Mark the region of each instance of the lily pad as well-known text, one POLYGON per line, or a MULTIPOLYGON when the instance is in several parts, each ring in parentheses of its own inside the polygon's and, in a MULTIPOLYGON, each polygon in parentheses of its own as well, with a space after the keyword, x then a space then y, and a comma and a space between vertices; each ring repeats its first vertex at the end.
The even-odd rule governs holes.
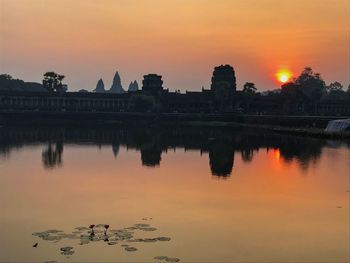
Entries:
POLYGON ((171 263, 175 262, 179 262, 181 260, 177 258, 168 258, 167 257, 166 262, 171 262, 171 263))
POLYGON ((155 242, 158 240, 155 238, 145 238, 144 237, 143 242, 155 242))
POLYGON ((32 233, 32 235, 36 236, 41 238, 49 236, 49 233, 45 232, 35 232, 37 233, 32 233))
POLYGON ((76 252, 73 251, 73 247, 68 246, 60 248, 62 256, 63 255, 72 255, 76 252))
MULTIPOLYGON (((93 229, 83 226, 78 226, 70 233, 66 233, 61 230, 51 229, 41 232, 31 233, 35 236, 47 241, 60 242, 65 239, 78 239, 77 244, 82 245, 91 245, 96 242, 102 241, 107 245, 116 245, 122 241, 121 247, 128 252, 134 252, 138 250, 137 248, 126 244, 129 242, 139 242, 152 243, 160 241, 171 241, 170 237, 142 237, 134 238, 134 232, 140 235, 140 231, 155 231, 158 229, 148 224, 138 223, 130 227, 118 229, 111 229, 107 232, 105 229, 107 225, 103 224, 99 224, 93 227, 93 229)), ((75 252, 72 246, 61 247, 60 250, 61 254, 69 257, 75 253, 75 252)), ((162 256, 158 256, 157 259, 169 262, 178 262, 179 259, 162 256)))
POLYGON ((125 250, 129 252, 133 252, 137 251, 137 248, 133 247, 125 247, 125 250))
POLYGON ((155 257, 154 258, 154 259, 168 262, 172 263, 177 262, 178 262, 181 260, 177 258, 170 258, 166 256, 157 256, 155 257))
POLYGON ((51 241, 61 240, 61 237, 59 236, 45 236, 41 238, 44 240, 51 241))
POLYGON ((150 227, 147 227, 143 228, 139 228, 140 230, 145 231, 156 231, 157 229, 158 228, 150 227))
POLYGON ((52 233, 53 234, 61 232, 64 232, 61 230, 51 229, 44 232, 51 234, 52 233))
POLYGON ((164 261, 168 259, 168 257, 166 256, 157 256, 155 257, 154 258, 154 259, 159 260, 164 260, 164 261))
POLYGON ((88 231, 89 229, 89 228, 81 226, 74 228, 80 231, 88 231))
POLYGON ((150 225, 149 224, 140 223, 133 225, 138 228, 149 227, 150 225))
POLYGON ((68 246, 60 248, 61 251, 68 251, 73 249, 73 247, 68 246))
POLYGON ((91 242, 88 240, 81 240, 80 245, 90 244, 89 243, 91 242))
POLYGON ((159 241, 169 241, 172 239, 169 237, 157 237, 156 239, 159 241))

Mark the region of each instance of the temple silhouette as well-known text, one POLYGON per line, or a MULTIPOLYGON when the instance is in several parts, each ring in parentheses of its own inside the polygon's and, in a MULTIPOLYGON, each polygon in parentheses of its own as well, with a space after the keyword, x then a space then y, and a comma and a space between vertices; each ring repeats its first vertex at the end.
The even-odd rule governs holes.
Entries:
POLYGON ((221 65, 214 68, 211 80, 210 88, 199 91, 187 91, 183 94, 178 90, 170 91, 164 87, 162 76, 157 74, 150 74, 144 75, 141 90, 136 81, 132 81, 126 91, 122 86, 120 76, 117 70, 114 76, 111 88, 106 90, 103 80, 99 79, 93 93, 84 89, 77 92, 65 92, 68 87, 61 82, 64 76, 51 72, 45 73, 44 76, 59 76, 58 80, 45 79, 43 85, 23 82, 24 81, 6 79, 8 75, 2 75, 0 86, 0 111, 15 111, 61 113, 108 113, 135 112, 185 114, 189 113, 212 114, 248 114, 265 115, 270 114, 279 115, 283 114, 298 115, 329 115, 350 116, 350 92, 336 90, 329 92, 329 96, 322 97, 322 90, 326 90, 325 82, 312 72, 311 68, 306 68, 303 74, 308 74, 306 83, 289 83, 282 85, 282 89, 267 93, 257 93, 253 83, 247 83, 243 90, 237 90, 236 77, 234 68, 229 65, 221 65), (11 89, 2 88, 11 82, 15 87, 11 89), (58 87, 52 86, 55 81, 58 81, 58 87), (49 91, 44 89, 44 85, 49 85, 49 91), (17 85, 23 88, 16 89, 17 85), (314 83, 308 79, 314 80, 314 83))

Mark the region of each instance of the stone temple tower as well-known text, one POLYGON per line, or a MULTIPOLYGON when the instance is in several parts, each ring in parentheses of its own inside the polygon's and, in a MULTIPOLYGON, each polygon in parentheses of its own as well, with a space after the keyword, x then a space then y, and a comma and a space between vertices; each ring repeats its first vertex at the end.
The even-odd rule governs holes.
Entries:
POLYGON ((149 75, 144 75, 144 78, 142 82, 143 86, 142 87, 142 91, 148 93, 155 95, 157 94, 161 94, 161 93, 163 90, 163 83, 162 76, 155 74, 147 74, 149 75))
POLYGON ((125 92, 123 88, 122 87, 121 81, 118 71, 117 71, 114 76, 112 85, 109 91, 111 93, 123 93, 125 92))
POLYGON ((105 92, 105 88, 104 83, 102 79, 102 78, 98 80, 96 87, 95 92, 99 93, 103 93, 105 92))
POLYGON ((224 86, 231 91, 235 92, 236 90, 236 81, 235 72, 232 66, 228 65, 222 65, 214 68, 213 76, 212 77, 211 90, 216 91, 214 90, 219 89, 224 86))
POLYGON ((216 102, 216 106, 219 111, 223 112, 227 112, 232 111, 233 106, 232 105, 233 97, 236 91, 236 81, 235 72, 232 66, 228 65, 221 65, 214 68, 214 70, 212 78, 211 89, 213 92, 216 102))

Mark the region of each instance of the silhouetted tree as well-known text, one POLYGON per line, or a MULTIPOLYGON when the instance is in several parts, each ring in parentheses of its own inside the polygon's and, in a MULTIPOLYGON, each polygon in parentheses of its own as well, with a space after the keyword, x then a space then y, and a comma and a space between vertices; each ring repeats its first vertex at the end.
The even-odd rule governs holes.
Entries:
POLYGON ((284 98, 285 102, 284 106, 289 113, 298 112, 305 112, 317 114, 318 110, 318 104, 321 99, 326 93, 326 85, 324 81, 319 73, 314 73, 310 67, 305 67, 299 76, 291 82, 282 85, 282 94, 284 98))
POLYGON ((241 155, 243 162, 251 162, 253 158, 253 150, 248 148, 244 149, 241 150, 241 155))
POLYGON ((283 84, 281 87, 281 92, 287 104, 291 104, 289 106, 295 105, 293 106, 295 106, 298 104, 303 104, 306 100, 307 99, 305 95, 302 91, 302 89, 300 85, 296 84, 293 82, 288 82, 290 83, 283 84))
POLYGON ((257 89, 255 86, 255 84, 251 82, 246 82, 243 87, 243 92, 246 93, 252 94, 256 93, 257 89))
POLYGON ((17 79, 13 79, 11 75, 7 74, 1 74, 0 77, 0 89, 14 90, 18 90, 22 89, 25 84, 24 81, 17 79))
POLYGON ((331 83, 330 85, 326 87, 328 92, 330 93, 339 92, 343 91, 343 87, 342 84, 336 81, 336 82, 331 83))
POLYGON ((300 86, 303 93, 312 100, 314 101, 318 101, 326 91, 326 86, 325 81, 320 77, 322 76, 318 73, 314 73, 311 67, 305 67, 301 74, 296 78, 294 82, 300 86))
POLYGON ((0 90, 17 91, 39 92, 47 91, 43 89, 41 84, 33 82, 25 82, 22 80, 18 79, 14 79, 11 75, 7 74, 1 74, 0 77, 0 90))
POLYGON ((8 74, 0 74, 0 79, 3 80, 12 80, 12 76, 8 74))
POLYGON ((54 72, 47 72, 44 74, 43 83, 42 81, 44 88, 45 88, 49 91, 54 92, 65 92, 67 89, 67 85, 62 84, 62 80, 66 77, 63 75, 61 75, 54 72))
POLYGON ((246 82, 243 87, 243 91, 244 97, 243 95, 244 100, 241 102, 245 103, 241 106, 244 108, 244 112, 247 113, 249 113, 251 109, 250 108, 252 107, 250 107, 255 98, 261 94, 255 92, 257 91, 257 90, 254 83, 250 82, 246 82))

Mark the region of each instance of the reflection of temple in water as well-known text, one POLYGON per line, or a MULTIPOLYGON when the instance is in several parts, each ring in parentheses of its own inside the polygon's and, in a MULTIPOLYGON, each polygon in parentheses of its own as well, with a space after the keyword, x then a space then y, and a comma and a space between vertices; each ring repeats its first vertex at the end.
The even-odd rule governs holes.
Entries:
POLYGON ((213 175, 218 176, 226 177, 230 175, 232 171, 234 162, 234 149, 232 145, 227 144, 223 141, 216 141, 210 146, 209 151, 209 160, 211 171, 213 175))
POLYGON ((297 159, 301 168, 306 169, 311 162, 317 162, 322 152, 322 148, 328 144, 325 140, 307 138, 266 133, 258 133, 254 131, 213 128, 192 128, 188 127, 156 128, 123 127, 97 128, 62 128, 58 129, 50 128, 15 128, 5 127, 0 130, 0 157, 9 155, 12 149, 20 148, 28 144, 38 143, 46 145, 42 153, 42 162, 44 167, 51 168, 62 165, 63 148, 65 143, 86 144, 94 144, 98 146, 111 146, 112 154, 117 157, 121 146, 139 151, 142 164, 149 167, 155 167, 161 164, 161 155, 169 149, 183 148, 187 150, 196 150, 208 154, 211 173, 215 176, 226 177, 232 174, 234 164, 235 152, 239 152, 243 162, 249 162, 253 160, 255 151, 261 148, 271 149, 272 148, 279 149, 280 156, 286 162, 297 159))
POLYGON ((143 165, 152 167, 160 165, 162 150, 156 147, 152 147, 152 145, 147 145, 140 149, 141 153, 141 157, 142 163, 143 165))

